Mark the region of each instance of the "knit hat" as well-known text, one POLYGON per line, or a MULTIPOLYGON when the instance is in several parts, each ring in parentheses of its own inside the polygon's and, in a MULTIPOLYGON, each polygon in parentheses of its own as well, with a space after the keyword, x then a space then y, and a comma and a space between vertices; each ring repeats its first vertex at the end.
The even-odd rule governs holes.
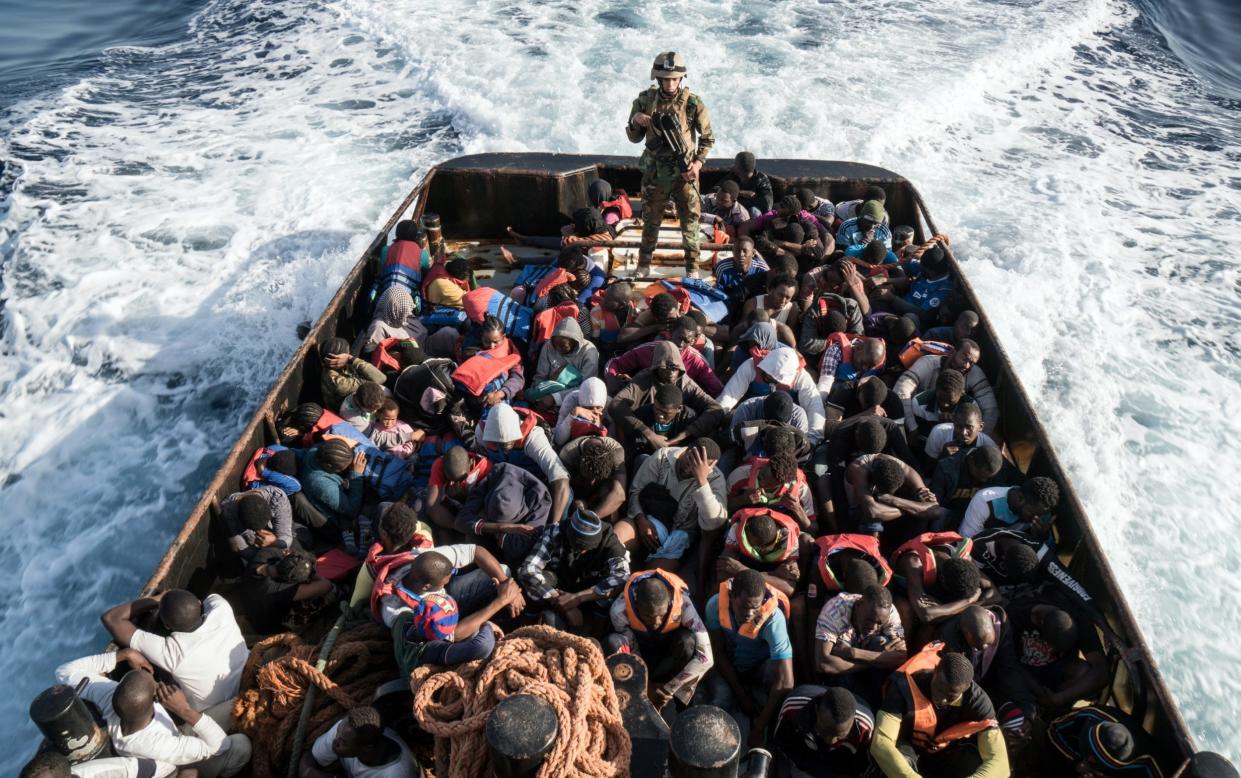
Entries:
POLYGON ((791 396, 786 391, 774 391, 763 400, 763 415, 765 419, 787 423, 791 423, 794 404, 791 396))
POLYGON ((603 526, 601 519, 596 513, 579 506, 572 514, 570 518, 570 524, 575 533, 584 537, 592 537, 602 532, 603 526))
POLYGON ((869 200, 862 205, 858 212, 858 217, 876 223, 882 223, 886 218, 886 214, 882 203, 876 200, 869 200))
POLYGON ((509 404, 503 402, 493 406, 488 414, 484 427, 483 443, 506 443, 521 439, 521 422, 519 416, 509 404))
POLYGON ((606 386, 602 380, 596 377, 591 377, 582 382, 578 390, 578 405, 585 407, 603 407, 607 402, 607 391, 606 386))
POLYGON ((1132 735, 1124 725, 1116 722, 1101 722, 1085 729, 1081 736, 1080 747, 1083 756, 1094 756, 1101 764, 1111 766, 1121 766, 1133 756, 1134 744, 1132 735))
POLYGON ((797 354, 793 349, 786 347, 779 347, 769 352, 759 364, 759 368, 781 386, 791 386, 796 378, 800 364, 797 354))

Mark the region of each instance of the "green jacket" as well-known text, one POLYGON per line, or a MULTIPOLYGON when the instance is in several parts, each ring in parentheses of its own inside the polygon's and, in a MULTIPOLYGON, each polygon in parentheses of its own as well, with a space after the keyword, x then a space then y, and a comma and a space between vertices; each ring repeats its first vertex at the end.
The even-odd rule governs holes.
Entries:
POLYGON ((334 370, 324 367, 321 376, 321 393, 324 406, 334 411, 339 409, 342 401, 356 391, 365 380, 380 384, 385 383, 386 376, 375 366, 363 359, 354 357, 344 370, 334 370))
POLYGON ((633 102, 626 130, 629 140, 634 143, 645 141, 645 149, 656 157, 673 158, 673 153, 656 133, 633 124, 632 117, 640 112, 650 115, 656 112, 672 112, 678 115, 684 135, 686 149, 695 148, 694 159, 705 162, 715 140, 711 124, 710 113, 702 99, 685 88, 679 89, 675 97, 666 99, 659 96, 659 86, 652 86, 640 93, 633 102))

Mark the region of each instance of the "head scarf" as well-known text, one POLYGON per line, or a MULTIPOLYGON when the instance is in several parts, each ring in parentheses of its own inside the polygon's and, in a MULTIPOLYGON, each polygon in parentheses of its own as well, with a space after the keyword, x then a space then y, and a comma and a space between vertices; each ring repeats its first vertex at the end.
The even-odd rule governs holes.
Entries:
POLYGON ((376 306, 376 311, 379 317, 388 325, 394 327, 403 327, 408 319, 413 315, 415 304, 410 292, 404 287, 398 284, 390 287, 382 294, 376 306))

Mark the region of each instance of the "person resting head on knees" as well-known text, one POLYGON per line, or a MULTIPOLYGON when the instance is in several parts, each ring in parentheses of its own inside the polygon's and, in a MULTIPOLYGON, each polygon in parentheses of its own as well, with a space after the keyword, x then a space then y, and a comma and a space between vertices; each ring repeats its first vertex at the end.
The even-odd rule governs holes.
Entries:
POLYGON ((324 406, 330 409, 340 409, 343 401, 358 390, 367 381, 382 385, 387 379, 383 372, 369 362, 352 355, 349 342, 343 338, 328 338, 319 345, 319 354, 322 365, 320 380, 320 391, 324 406))

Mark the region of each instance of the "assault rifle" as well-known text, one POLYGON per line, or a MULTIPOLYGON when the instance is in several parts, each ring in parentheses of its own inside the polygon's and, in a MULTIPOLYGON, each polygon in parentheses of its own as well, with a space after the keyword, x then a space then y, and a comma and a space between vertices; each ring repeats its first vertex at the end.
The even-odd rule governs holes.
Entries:
POLYGON ((692 161, 690 150, 685 146, 683 130, 676 114, 665 112, 658 112, 651 115, 650 128, 677 156, 679 166, 683 172, 687 171, 692 161))

